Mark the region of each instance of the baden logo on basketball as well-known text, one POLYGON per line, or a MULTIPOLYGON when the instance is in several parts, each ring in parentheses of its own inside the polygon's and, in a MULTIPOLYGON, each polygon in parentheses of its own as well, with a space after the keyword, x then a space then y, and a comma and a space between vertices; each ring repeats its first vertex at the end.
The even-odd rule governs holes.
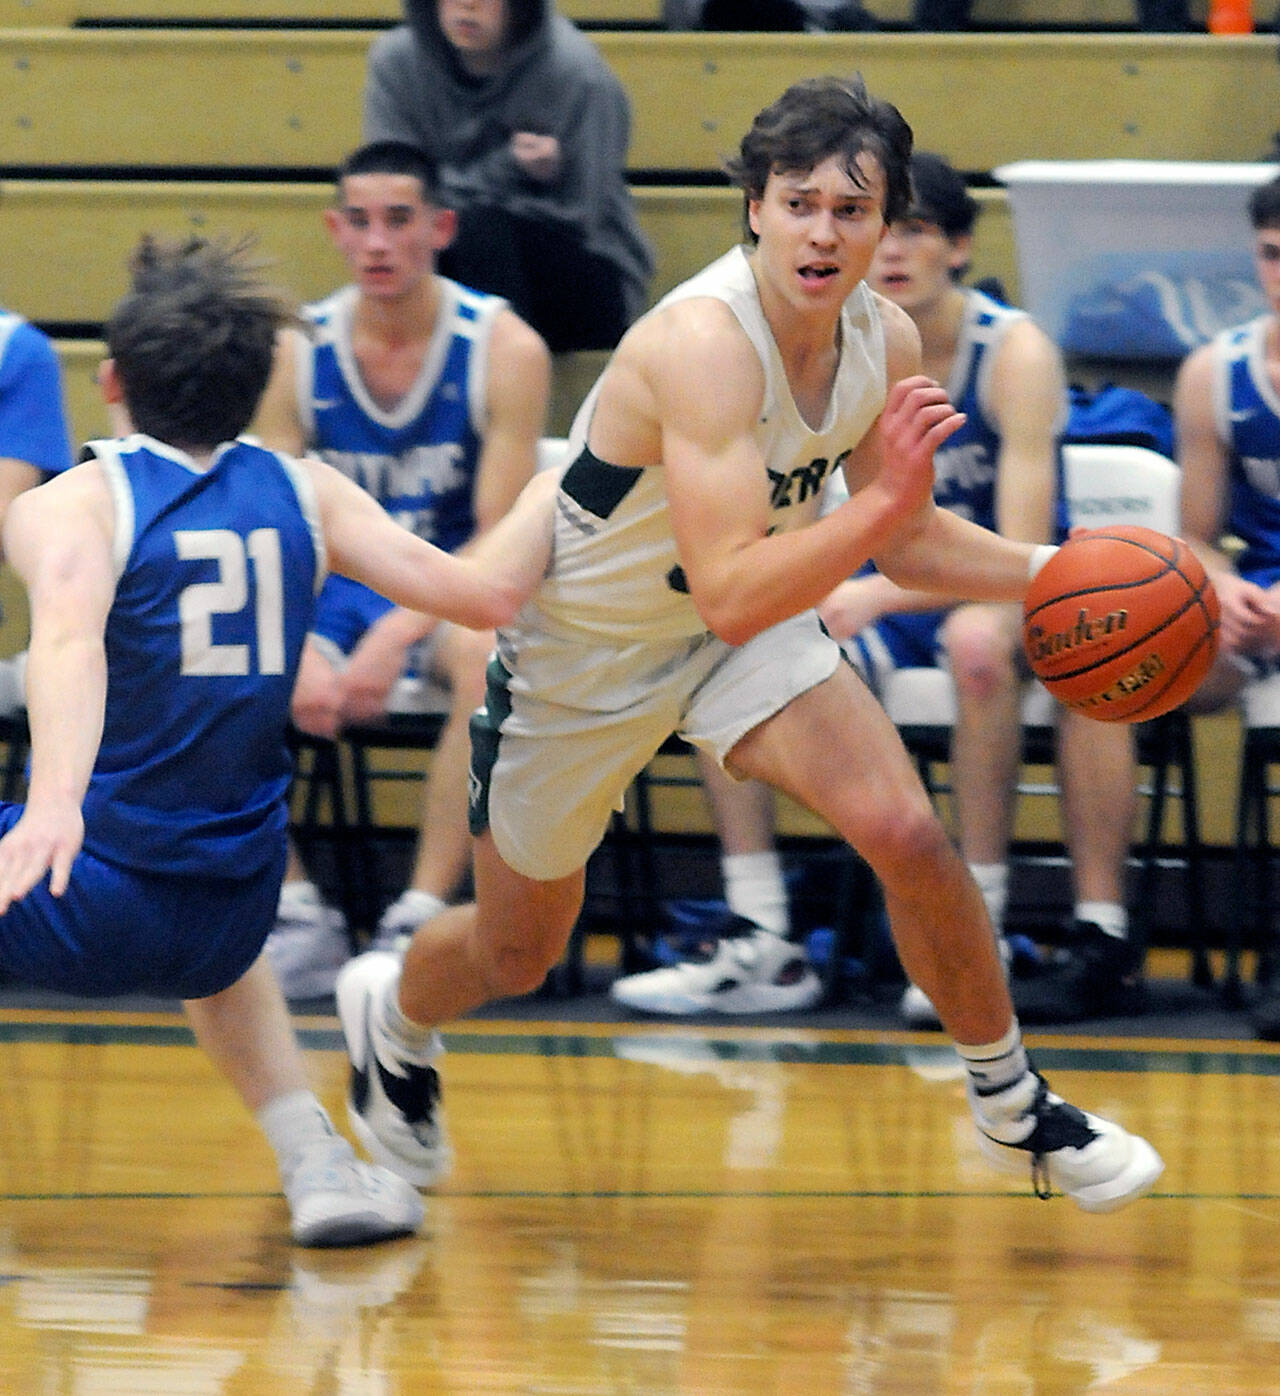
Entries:
POLYGON ((1028 626, 1026 640, 1028 655, 1035 661, 1047 660, 1061 654, 1077 650, 1096 640, 1100 640, 1125 628, 1127 620, 1127 611, 1121 610, 1108 613, 1096 620, 1090 619, 1088 611, 1081 607, 1074 625, 1066 631, 1048 632, 1038 624, 1028 626))

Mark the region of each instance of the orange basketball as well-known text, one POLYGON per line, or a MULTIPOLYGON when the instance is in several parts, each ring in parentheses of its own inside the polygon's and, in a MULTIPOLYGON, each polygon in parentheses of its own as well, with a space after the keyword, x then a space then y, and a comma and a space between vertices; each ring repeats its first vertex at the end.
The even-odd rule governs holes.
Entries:
POLYGON ((1032 581, 1024 602, 1023 645, 1033 673, 1062 704, 1101 721, 1142 722, 1168 712, 1186 700, 1207 674, 1217 649, 1218 599, 1202 565, 1185 542, 1147 528, 1125 525, 1091 530, 1071 538, 1047 562, 1032 581))

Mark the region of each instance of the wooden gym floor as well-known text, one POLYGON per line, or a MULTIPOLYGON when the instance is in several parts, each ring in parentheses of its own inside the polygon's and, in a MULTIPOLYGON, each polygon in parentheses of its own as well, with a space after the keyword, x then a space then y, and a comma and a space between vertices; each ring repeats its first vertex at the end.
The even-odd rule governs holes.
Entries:
MULTIPOLYGON (((741 1393, 1050 1396, 1072 1392, 1219 1396, 1280 1391, 1280 1049, 1251 1041, 1029 1035, 1040 1065, 1060 1092, 1151 1137, 1168 1163, 1154 1195, 1113 1216, 1086 1216, 1063 1198, 1038 1202, 1023 1181, 990 1173, 978 1159, 954 1062, 936 1034, 807 1027, 565 1022, 551 1018, 469 1019, 447 1031, 446 1096, 458 1158, 455 1174, 431 1199, 422 1236, 366 1250, 310 1253, 291 1246, 267 1146, 171 1012, 0 1008, 0 1392, 36 1396, 242 1396, 536 1393, 540 1396, 737 1396, 741 1393)), ((346 1064, 335 1019, 323 1014, 297 1019, 322 1096, 340 1118, 346 1064)))

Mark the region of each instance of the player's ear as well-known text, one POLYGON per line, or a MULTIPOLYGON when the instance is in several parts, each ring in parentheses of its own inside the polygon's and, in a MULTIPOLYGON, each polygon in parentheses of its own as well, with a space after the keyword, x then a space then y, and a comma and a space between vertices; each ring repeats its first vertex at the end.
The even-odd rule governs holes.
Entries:
POLYGON ((966 233, 952 235, 948 239, 949 248, 948 257, 948 264, 953 273, 960 275, 964 273, 971 263, 973 235, 966 233))
POLYGON ((433 215, 433 227, 432 246, 434 251, 439 252, 444 251, 453 241, 457 231, 458 218, 455 209, 435 209, 433 215))
POLYGON ((105 358, 100 363, 95 375, 95 380, 104 402, 109 406, 123 403, 123 391, 113 358, 105 358))

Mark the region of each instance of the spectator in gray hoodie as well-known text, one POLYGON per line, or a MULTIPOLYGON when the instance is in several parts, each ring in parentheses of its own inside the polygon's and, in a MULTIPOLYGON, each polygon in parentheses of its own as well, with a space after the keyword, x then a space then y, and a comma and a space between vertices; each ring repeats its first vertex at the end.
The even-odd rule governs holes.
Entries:
POLYGON ((474 288, 505 296, 555 351, 612 347, 646 304, 653 255, 640 229, 624 176, 631 112, 621 83, 588 39, 547 0, 404 0, 406 23, 378 37, 370 50, 363 101, 363 136, 366 141, 391 139, 417 144, 438 161, 442 200, 458 212, 458 232, 438 262, 441 273, 474 288))

